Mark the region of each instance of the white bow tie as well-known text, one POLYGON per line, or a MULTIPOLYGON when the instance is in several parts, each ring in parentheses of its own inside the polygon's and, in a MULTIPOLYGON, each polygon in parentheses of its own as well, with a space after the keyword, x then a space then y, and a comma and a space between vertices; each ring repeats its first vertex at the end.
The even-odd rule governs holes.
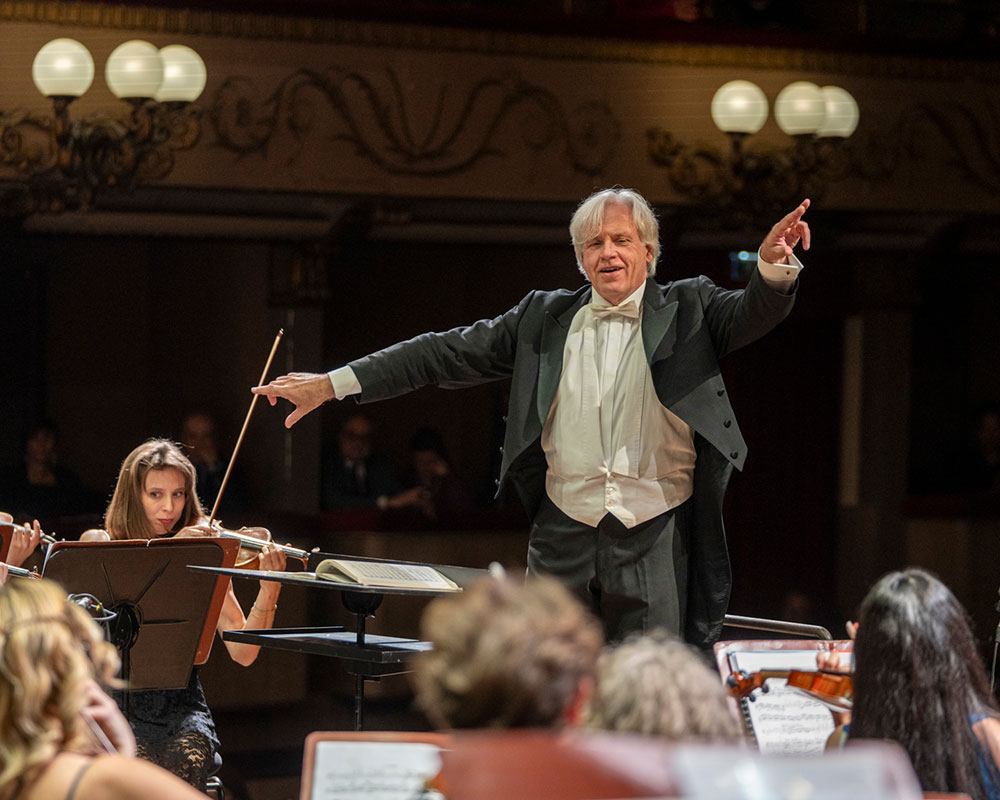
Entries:
POLYGON ((591 311, 595 318, 599 319, 611 316, 618 315, 634 319, 639 318, 639 308, 638 304, 633 298, 620 304, 609 306, 597 305, 593 303, 590 304, 591 311))

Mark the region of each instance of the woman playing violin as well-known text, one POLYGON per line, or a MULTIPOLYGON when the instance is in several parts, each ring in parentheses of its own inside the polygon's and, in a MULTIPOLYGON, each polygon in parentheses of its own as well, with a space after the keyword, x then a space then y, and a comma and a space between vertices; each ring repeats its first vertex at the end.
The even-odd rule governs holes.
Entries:
MULTIPOLYGON (((195 490, 195 468, 174 442, 162 439, 151 439, 134 449, 123 461, 114 493, 105 515, 107 534, 112 540, 157 538, 178 535, 212 535, 195 490)), ((168 769, 199 788, 204 785, 218 745, 214 724, 195 670, 186 689, 136 692, 130 696, 130 713, 137 740, 139 755, 168 769)), ((217 626, 217 631, 271 628, 281 584, 261 580, 260 588, 249 614, 245 615, 230 584, 217 626)), ((260 647, 223 640, 229 654, 239 665, 248 666, 257 658, 260 647)), ((282 550, 264 543, 260 556, 261 569, 266 570, 284 570, 286 558, 282 550)))
POLYGON ((13 524, 13 516, 9 513, 0 511, 0 524, 9 527, 11 531, 11 542, 4 562, 0 562, 0 586, 7 581, 7 565, 18 567, 28 558, 38 545, 42 537, 42 533, 38 521, 34 521, 32 526, 13 524))
MULTIPOLYGON (((861 605, 854 652, 854 700, 848 735, 852 738, 892 739, 907 751, 924 792, 965 793, 975 800, 1000 800, 1000 711, 994 698, 963 607, 944 584, 928 572, 913 568, 883 576, 871 589, 861 605)), ((836 667, 829 655, 820 661, 821 668, 836 667)))

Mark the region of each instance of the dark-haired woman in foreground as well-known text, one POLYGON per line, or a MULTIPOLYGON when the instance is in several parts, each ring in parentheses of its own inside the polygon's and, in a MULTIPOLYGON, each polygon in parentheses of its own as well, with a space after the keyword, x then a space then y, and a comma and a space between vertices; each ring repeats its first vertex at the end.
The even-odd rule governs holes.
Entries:
MULTIPOLYGON (((927 571, 913 568, 883 576, 871 589, 861 605, 855 645, 854 703, 849 728, 849 739, 893 739, 907 751, 924 792, 962 792, 977 800, 1000 800, 1000 714, 974 640, 964 608, 943 583, 927 571)), ((821 659, 820 667, 832 666, 831 659, 821 659)))

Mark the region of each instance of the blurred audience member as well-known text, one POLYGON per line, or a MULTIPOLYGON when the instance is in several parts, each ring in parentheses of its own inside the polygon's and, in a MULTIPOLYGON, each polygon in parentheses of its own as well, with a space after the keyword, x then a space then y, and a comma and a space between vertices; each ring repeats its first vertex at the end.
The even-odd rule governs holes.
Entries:
POLYGON ((384 508, 411 512, 420 518, 413 523, 462 523, 473 506, 472 496, 465 485, 453 472, 441 432, 434 428, 425 427, 418 430, 411 441, 411 467, 402 479, 405 490, 383 501, 384 508))
MULTIPOLYGON (((196 411, 186 415, 182 421, 179 440, 196 471, 196 492, 206 510, 211 510, 217 498, 228 464, 228 459, 219 450, 215 420, 207 413, 196 411)), ((238 468, 233 469, 216 516, 223 517, 228 513, 241 513, 249 507, 248 494, 243 484, 238 468)))
POLYGON ((978 493, 1000 493, 1000 407, 990 406, 980 410, 976 417, 972 433, 972 443, 968 450, 963 464, 958 465, 962 483, 960 489, 965 492, 978 493))
POLYGON ((598 663, 596 686, 587 711, 586 727, 652 736, 674 741, 695 741, 715 743, 733 743, 742 739, 742 733, 718 674, 709 669, 699 655, 688 646, 662 630, 647 635, 629 637, 622 644, 605 650, 598 663))
POLYGON ((421 627, 423 639, 432 643, 433 649, 417 656, 413 677, 418 705, 438 729, 543 727, 553 728, 578 722, 593 685, 596 664, 603 642, 602 626, 562 584, 550 577, 532 578, 522 586, 488 576, 461 593, 437 598, 426 608, 421 627))
POLYGON ((355 414, 345 420, 339 431, 337 445, 329 451, 324 461, 322 484, 322 507, 327 510, 345 510, 387 507, 388 500, 400 491, 388 458, 372 451, 372 423, 362 414, 355 414))
POLYGON ((204 796, 168 772, 134 757, 136 744, 128 724, 113 701, 98 685, 109 681, 119 666, 114 646, 105 641, 100 627, 55 584, 41 579, 12 581, 0 593, 0 800, 49 800, 53 798, 80 800, 101 800, 108 798, 155 800, 195 800, 204 796))
POLYGON ((0 482, 0 509, 11 513, 17 521, 53 518, 99 512, 103 502, 98 494, 88 489, 72 470, 58 462, 58 432, 53 422, 43 420, 29 427, 25 441, 22 463, 12 467, 0 482))

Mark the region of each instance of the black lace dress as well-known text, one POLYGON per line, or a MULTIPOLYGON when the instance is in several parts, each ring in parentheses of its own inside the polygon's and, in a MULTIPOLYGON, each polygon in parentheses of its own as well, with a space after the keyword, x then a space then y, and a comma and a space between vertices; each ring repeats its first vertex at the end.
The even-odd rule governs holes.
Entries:
MULTIPOLYGON (((128 718, 136 738, 139 756, 160 766, 177 775, 201 791, 214 764, 215 754, 219 745, 212 716, 195 668, 192 672, 188 686, 182 689, 138 691, 129 694, 128 718)), ((124 701, 121 693, 115 693, 115 698, 121 707, 124 701)))

